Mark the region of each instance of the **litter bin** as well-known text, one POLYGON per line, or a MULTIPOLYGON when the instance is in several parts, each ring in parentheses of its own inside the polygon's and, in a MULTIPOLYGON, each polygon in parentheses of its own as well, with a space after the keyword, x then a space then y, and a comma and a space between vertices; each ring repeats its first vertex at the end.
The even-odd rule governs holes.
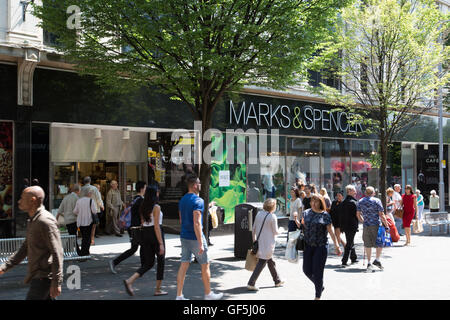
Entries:
POLYGON ((247 203, 246 203, 235 206, 235 225, 234 254, 236 258, 241 258, 245 259, 247 254, 248 249, 250 249, 253 241, 252 237, 253 223, 258 211, 262 209, 262 203, 253 203, 251 204, 247 203))

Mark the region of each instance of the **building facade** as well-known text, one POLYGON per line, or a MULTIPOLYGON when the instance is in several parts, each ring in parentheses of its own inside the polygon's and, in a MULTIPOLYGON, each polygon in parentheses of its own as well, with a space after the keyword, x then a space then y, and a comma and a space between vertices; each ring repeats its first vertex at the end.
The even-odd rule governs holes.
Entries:
MULTIPOLYGON (((37 26, 38 20, 31 15, 27 1, 13 0, 0 0, 0 237, 21 236, 26 226, 26 214, 18 209, 17 202, 23 189, 36 179, 46 192, 45 206, 54 212, 73 184, 81 182, 83 177, 89 175, 100 187, 102 195, 106 196, 111 180, 118 180, 122 198, 129 202, 135 192, 134 185, 137 180, 156 180, 162 189, 161 206, 168 217, 178 218, 177 204, 185 189, 184 180, 189 172, 198 170, 198 151, 203 142, 188 107, 150 89, 142 89, 127 95, 110 93, 97 85, 93 77, 81 76, 52 47, 52 36, 37 26), (176 145, 182 145, 192 152, 193 164, 186 164, 172 155, 176 145), (180 128, 188 132, 188 136, 173 142, 173 133, 180 128)), ((378 149, 376 137, 357 135, 364 130, 362 125, 348 125, 349 114, 335 111, 320 98, 307 92, 302 84, 283 92, 248 86, 240 94, 226 96, 217 108, 212 126, 224 134, 212 142, 216 148, 220 142, 224 149, 224 158, 213 160, 210 193, 210 198, 225 208, 225 222, 234 222, 234 206, 243 202, 258 202, 269 196, 277 199, 279 213, 287 213, 290 188, 298 179, 327 189, 331 198, 348 184, 355 184, 360 198, 368 185, 378 186, 379 174, 373 159, 378 149), (244 146, 243 152, 238 152, 236 145, 226 142, 225 132, 230 129, 235 129, 236 143, 244 146), (261 144, 278 147, 260 148, 261 144), (265 134, 255 135, 265 129, 265 134), (254 163, 254 154, 259 161, 254 163), (225 161, 226 157, 234 162, 225 161)), ((423 121, 395 144, 389 167, 389 183, 410 184, 420 189, 427 196, 431 189, 438 190, 437 116, 423 116, 423 121)), ((449 114, 445 114, 445 141, 450 142, 449 114)), ((448 204, 449 174, 446 169, 446 200, 448 204)), ((444 156, 448 161, 448 146, 444 156)))

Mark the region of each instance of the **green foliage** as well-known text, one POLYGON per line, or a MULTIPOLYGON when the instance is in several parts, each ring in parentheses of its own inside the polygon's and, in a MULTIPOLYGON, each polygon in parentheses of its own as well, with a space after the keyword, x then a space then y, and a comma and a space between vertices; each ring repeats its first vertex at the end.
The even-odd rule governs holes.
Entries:
POLYGON ((296 82, 298 77, 306 71, 305 62, 317 45, 328 35, 336 16, 337 10, 349 1, 335 0, 308 1, 304 0, 262 0, 258 1, 238 0, 215 0, 211 1, 197 0, 154 0, 150 1, 110 0, 43 0, 43 6, 34 5, 34 14, 43 20, 42 26, 59 37, 59 48, 70 62, 75 63, 79 72, 97 74, 100 82, 119 90, 128 89, 132 85, 139 86, 151 84, 188 104, 199 120, 212 111, 225 90, 238 90, 244 85, 259 85, 275 88, 283 88, 296 82), (67 28, 67 8, 75 4, 81 8, 81 28, 75 32, 67 28), (119 75, 134 80, 125 86, 120 80, 119 75))

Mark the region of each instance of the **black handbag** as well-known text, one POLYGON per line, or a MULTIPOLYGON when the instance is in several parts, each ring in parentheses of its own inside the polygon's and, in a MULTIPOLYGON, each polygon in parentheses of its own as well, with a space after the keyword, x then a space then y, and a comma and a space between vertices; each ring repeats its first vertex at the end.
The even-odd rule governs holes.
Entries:
POLYGON ((92 199, 90 199, 90 206, 92 219, 94 224, 98 225, 100 223, 99 218, 97 213, 93 213, 91 208, 92 204, 92 199))
POLYGON ((256 241, 253 242, 251 250, 252 250, 252 253, 256 255, 258 251, 259 247, 258 241, 260 236, 265 222, 267 217, 270 213, 268 213, 265 217, 259 233, 256 241))
POLYGON ((300 233, 298 238, 297 239, 296 246, 296 250, 299 251, 304 251, 305 247, 305 243, 303 229, 304 228, 300 228, 300 233))

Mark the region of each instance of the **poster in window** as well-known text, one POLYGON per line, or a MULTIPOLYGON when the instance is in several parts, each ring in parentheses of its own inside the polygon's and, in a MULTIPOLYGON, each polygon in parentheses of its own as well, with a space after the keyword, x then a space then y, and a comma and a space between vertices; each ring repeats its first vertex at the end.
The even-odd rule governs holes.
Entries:
POLYGON ((12 123, 6 122, 0 122, 0 220, 11 219, 13 218, 12 212, 13 202, 13 188, 12 184, 13 176, 13 155, 12 157, 13 149, 12 123))

